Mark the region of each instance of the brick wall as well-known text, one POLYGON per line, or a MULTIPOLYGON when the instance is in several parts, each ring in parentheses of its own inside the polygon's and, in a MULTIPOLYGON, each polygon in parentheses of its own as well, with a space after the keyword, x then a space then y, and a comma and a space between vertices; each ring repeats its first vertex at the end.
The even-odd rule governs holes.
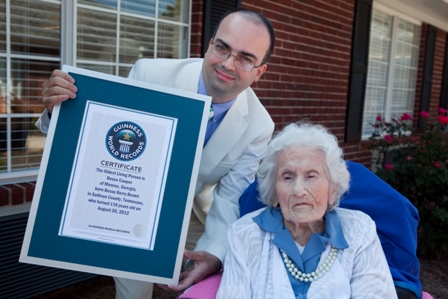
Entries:
POLYGON ((425 51, 426 40, 428 28, 428 24, 422 24, 421 30, 420 47, 418 66, 416 85, 415 99, 414 104, 414 120, 413 124, 415 128, 416 127, 418 122, 418 119, 420 111, 421 93, 422 89, 423 71, 425 51))
POLYGON ((20 205, 32 201, 33 196, 35 187, 35 182, 24 182, 26 183, 9 184, 0 186, 0 207, 20 205))
MULTIPOLYGON (((435 118, 437 107, 439 109, 441 93, 441 86, 443 78, 443 70, 445 50, 446 40, 448 35, 445 31, 438 29, 437 38, 435 47, 434 60, 433 73, 431 89, 430 107, 429 110, 431 118, 435 118)), ((421 94, 424 60, 426 40, 428 25, 423 23, 421 33, 420 50, 418 68, 414 109, 414 115, 418 116, 420 112, 420 108, 421 94)), ((413 124, 416 125, 417 121, 413 124)))
POLYGON ((365 142, 342 143, 344 138, 348 91, 353 23, 355 2, 351 0, 342 0, 324 1, 314 0, 292 1, 265 1, 249 0, 243 2, 243 6, 260 11, 271 20, 276 32, 277 37, 276 48, 273 56, 269 62, 267 71, 262 80, 252 86, 255 91, 275 121, 278 129, 291 122, 306 118, 316 123, 321 123, 330 129, 338 138, 344 150, 346 158, 370 166, 371 154, 365 142))
POLYGON ((260 11, 271 20, 276 32, 277 37, 276 48, 273 56, 268 64, 268 69, 262 80, 253 86, 257 94, 270 113, 279 128, 292 121, 307 118, 314 122, 318 122, 328 127, 341 139, 344 133, 350 63, 351 42, 354 1, 328 1, 324 0, 290 1, 270 1, 248 0, 241 2, 243 6, 260 11))
POLYGON ((204 9, 202 0, 192 0, 192 11, 191 22, 190 53, 190 57, 201 57, 202 47, 202 42, 203 20, 203 11, 204 9))
POLYGON ((444 61, 447 33, 439 29, 438 32, 435 48, 434 62, 433 77, 433 81, 431 93, 430 111, 436 111, 436 109, 440 107, 440 102, 442 85, 444 61))

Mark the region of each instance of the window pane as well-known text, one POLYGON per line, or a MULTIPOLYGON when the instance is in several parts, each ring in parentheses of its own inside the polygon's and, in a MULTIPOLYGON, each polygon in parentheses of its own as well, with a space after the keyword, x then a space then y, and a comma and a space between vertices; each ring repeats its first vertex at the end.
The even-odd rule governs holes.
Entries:
POLYGON ((22 113, 33 113, 40 114, 45 108, 42 102, 42 85, 44 81, 48 79, 54 69, 59 67, 59 62, 45 62, 36 60, 16 59, 11 59, 11 66, 12 69, 10 87, 11 85, 11 91, 10 95, 11 99, 11 112, 15 114, 22 113))
POLYGON ((120 25, 120 63, 129 63, 133 64, 138 59, 144 57, 154 58, 154 44, 155 26, 155 22, 150 20, 134 18, 125 16, 122 15, 120 25))
POLYGON ((34 125, 35 119, 29 116, 24 117, 12 117, 11 122, 11 170, 18 170, 39 167, 45 142, 45 136, 39 131, 38 131, 34 125))
POLYGON ((78 20, 77 37, 78 41, 77 46, 77 58, 80 59, 108 62, 115 62, 116 52, 116 37, 117 15, 115 14, 100 12, 93 10, 78 8, 78 20))
POLYGON ((45 142, 45 136, 35 128, 34 123, 35 119, 32 117, 15 117, 15 116, 10 119, 9 126, 6 118, 0 118, 0 173, 7 171, 7 161, 9 154, 11 157, 11 170, 20 170, 39 167, 45 142), (7 151, 7 131, 8 126, 11 136, 10 143, 11 151, 7 151))
POLYGON ((11 53, 29 54, 51 56, 59 57, 60 53, 60 5, 42 1, 19 0, 15 1, 11 1, 10 7, 11 29, 11 53))
POLYGON ((7 0, 0 0, 0 52, 6 52, 6 8, 5 1, 7 0))
POLYGON ((50 75, 55 68, 59 68, 60 50, 60 1, 20 0, 8 1, 10 11, 9 28, 5 22, 5 0, 0 0, 0 53, 11 53, 10 57, 0 57, 0 172, 2 173, 39 167, 46 137, 33 125, 44 108, 42 101, 42 84, 50 75), (10 49, 6 48, 6 31, 10 34, 10 49), (54 61, 39 60, 42 56, 49 57, 54 61), (7 68, 6 60, 10 63, 7 68))
POLYGON ((46 136, 33 125, 38 118, 26 117, 13 118, 13 125, 18 126, 16 133, 18 137, 14 139, 14 128, 12 131, 13 136, 12 139, 12 170, 18 170, 34 168, 38 168, 41 162, 43 150, 45 144, 46 136), (24 144, 26 146, 22 149, 19 147, 24 144))
MULTIPOLYGON (((18 59, 11 59, 11 77, 9 98, 11 103, 9 109, 10 113, 8 118, 1 114, 0 115, 0 173, 7 170, 6 164, 9 156, 11 159, 11 170, 18 170, 32 168, 37 168, 40 164, 42 154, 45 141, 45 136, 37 130, 34 124, 40 114, 44 109, 42 102, 42 83, 51 75, 51 71, 59 66, 59 62, 44 62, 36 60, 18 59)), ((5 73, 2 69, 4 64, 0 63, 0 73, 4 81, 3 73, 5 73)), ((5 95, 2 83, 2 95, 5 95)))
POLYGON ((78 63, 77 66, 78 67, 90 70, 104 73, 108 74, 115 75, 115 66, 113 65, 102 65, 94 64, 82 63, 78 63))
POLYGON ((363 128, 363 137, 369 137, 373 130, 369 123, 373 123, 377 115, 380 114, 388 121, 393 117, 399 117, 405 112, 412 115, 414 105, 416 80, 418 63, 420 32, 420 26, 395 16, 388 15, 378 10, 374 9, 372 16, 372 21, 369 54, 369 61, 365 102, 363 128), (391 58, 389 58, 392 45, 395 50, 391 58), (391 40, 391 36, 396 36, 396 40, 391 40), (396 30, 393 35, 391 30, 396 30), (392 76, 391 81, 387 76, 392 76), (387 92, 387 88, 393 89, 387 92), (392 26, 394 22, 397 26, 392 26), (393 69, 393 73, 388 72, 393 69))
POLYGON ((188 22, 189 5, 189 1, 175 0, 159 0, 159 10, 158 12, 159 18, 186 23, 188 22))
POLYGON ((81 4, 97 7, 107 9, 116 9, 117 7, 117 0, 78 0, 78 3, 81 4))
POLYGON ((397 36, 395 58, 395 63, 393 95, 391 102, 391 114, 398 116, 405 112, 411 115, 413 114, 413 108, 414 104, 418 57, 420 29, 421 27, 400 18, 397 32, 397 36))
POLYGON ((187 41, 187 29, 186 27, 163 23, 159 22, 158 36, 157 47, 157 58, 185 58, 187 55, 187 47, 186 49, 187 41))
POLYGON ((0 173, 8 171, 7 170, 7 123, 7 119, 1 115, 0 116, 0 173))
POLYGON ((6 58, 0 57, 0 115, 6 114, 8 110, 7 111, 6 100, 7 91, 6 88, 6 58))
POLYGON ((121 3, 121 9, 124 13, 125 12, 133 13, 146 16, 155 17, 155 0, 122 0, 121 3))
POLYGON ((128 77, 129 73, 131 69, 131 67, 120 67, 119 70, 119 76, 124 77, 128 77))
POLYGON ((387 92, 386 91, 388 75, 389 61, 391 41, 392 21, 392 17, 380 11, 374 9, 372 15, 372 19, 370 36, 369 55, 368 71, 363 121, 363 135, 368 136, 374 131, 369 123, 374 123, 377 115, 380 114, 384 116, 387 92))

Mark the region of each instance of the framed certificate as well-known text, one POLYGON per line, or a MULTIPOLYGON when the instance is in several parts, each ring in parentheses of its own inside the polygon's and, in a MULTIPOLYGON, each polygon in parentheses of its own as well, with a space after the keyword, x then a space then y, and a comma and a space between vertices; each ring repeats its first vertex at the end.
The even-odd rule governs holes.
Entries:
POLYGON ((54 107, 20 258, 22 262, 165 284, 177 284, 179 276, 190 216, 211 99, 205 96, 72 67, 64 66, 63 70, 75 79, 78 90, 76 99, 66 101, 54 107))

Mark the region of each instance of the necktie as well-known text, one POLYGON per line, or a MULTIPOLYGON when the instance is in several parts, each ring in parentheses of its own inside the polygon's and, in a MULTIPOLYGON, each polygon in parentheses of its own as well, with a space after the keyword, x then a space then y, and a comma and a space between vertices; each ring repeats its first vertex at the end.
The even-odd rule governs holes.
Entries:
POLYGON ((210 106, 210 108, 208 120, 211 120, 214 116, 214 110, 212 106, 210 106))

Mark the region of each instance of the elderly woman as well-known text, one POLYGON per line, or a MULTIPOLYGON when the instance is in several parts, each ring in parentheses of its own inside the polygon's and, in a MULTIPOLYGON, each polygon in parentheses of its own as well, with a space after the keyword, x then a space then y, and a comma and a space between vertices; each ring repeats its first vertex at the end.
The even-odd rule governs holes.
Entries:
POLYGON ((246 215, 231 226, 229 230, 229 251, 224 263, 224 271, 217 298, 337 298, 397 298, 391 275, 375 229, 375 224, 367 215, 361 212, 337 208, 341 196, 349 187, 349 174, 336 138, 321 126, 303 123, 298 125, 292 123, 272 139, 258 172, 260 198, 268 207, 246 215))

